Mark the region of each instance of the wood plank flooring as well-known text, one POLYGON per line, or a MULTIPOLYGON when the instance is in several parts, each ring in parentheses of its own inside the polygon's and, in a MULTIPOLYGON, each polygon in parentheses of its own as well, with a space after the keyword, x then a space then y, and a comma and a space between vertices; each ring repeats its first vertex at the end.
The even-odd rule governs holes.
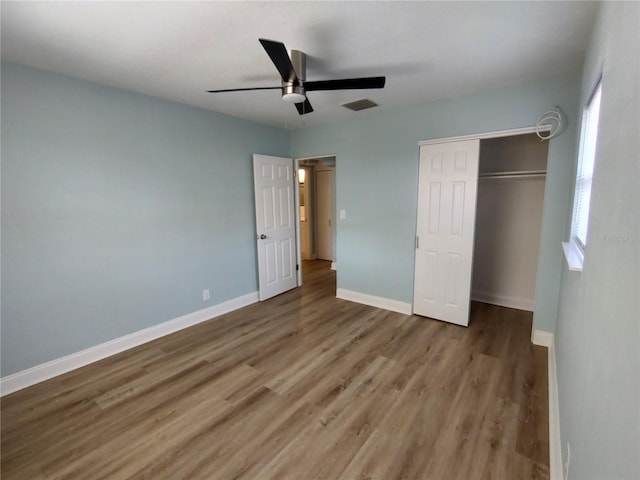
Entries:
POLYGON ((163 338, 10 395, 1 400, 1 475, 3 479, 351 479, 508 480, 549 478, 546 349, 530 344, 531 313, 474 302, 469 329, 335 299, 335 273, 330 271, 328 262, 317 261, 304 264, 305 286, 285 294, 163 338))

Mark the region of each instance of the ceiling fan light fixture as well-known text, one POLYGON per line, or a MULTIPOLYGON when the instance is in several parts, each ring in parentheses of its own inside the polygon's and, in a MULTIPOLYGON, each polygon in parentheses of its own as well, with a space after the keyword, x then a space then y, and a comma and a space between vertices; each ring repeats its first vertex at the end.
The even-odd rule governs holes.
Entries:
POLYGON ((283 88, 283 93, 282 98, 285 102, 292 103, 300 103, 305 101, 306 97, 303 87, 296 85, 284 85, 283 88))

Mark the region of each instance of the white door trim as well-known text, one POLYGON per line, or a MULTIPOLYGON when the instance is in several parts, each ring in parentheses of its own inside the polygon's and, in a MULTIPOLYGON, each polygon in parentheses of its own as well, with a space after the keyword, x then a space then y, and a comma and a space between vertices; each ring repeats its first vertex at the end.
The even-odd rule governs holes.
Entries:
MULTIPOLYGON (((296 157, 295 160, 297 162, 299 161, 314 160, 318 160, 328 158, 332 158, 337 157, 337 154, 326 154, 324 155, 319 155, 304 157, 296 157)), ((296 167, 298 164, 296 163, 296 167)))
POLYGON ((496 138, 520 135, 535 133, 537 130, 542 132, 551 130, 551 125, 544 124, 546 125, 541 125, 539 130, 535 126, 495 131, 481 133, 450 137, 439 138, 437 139, 423 140, 418 142, 419 145, 428 145, 452 142, 454 142, 479 139, 477 140, 496 138))
POLYGON ((294 161, 294 198, 295 210, 294 214, 295 218, 295 228, 296 250, 296 282, 298 287, 303 285, 302 272, 301 239, 300 214, 300 188, 298 174, 300 168, 299 159, 295 158, 294 161))

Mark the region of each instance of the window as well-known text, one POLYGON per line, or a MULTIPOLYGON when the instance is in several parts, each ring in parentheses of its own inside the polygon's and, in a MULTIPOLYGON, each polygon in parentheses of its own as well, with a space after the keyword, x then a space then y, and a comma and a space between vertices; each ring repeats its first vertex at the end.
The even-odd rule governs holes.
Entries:
POLYGON ((598 128, 601 94, 601 86, 600 81, 588 102, 583 114, 580 147, 576 177, 575 191, 570 241, 564 247, 570 270, 582 270, 582 266, 587 239, 592 178, 594 167, 598 128))

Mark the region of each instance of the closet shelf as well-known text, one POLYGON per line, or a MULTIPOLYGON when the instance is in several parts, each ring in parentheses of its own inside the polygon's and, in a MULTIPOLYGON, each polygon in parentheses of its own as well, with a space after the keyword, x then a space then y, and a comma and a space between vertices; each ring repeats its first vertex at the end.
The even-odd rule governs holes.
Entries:
POLYGON ((541 178, 546 176, 546 170, 530 170, 526 171, 510 171, 494 172, 480 173, 478 178, 489 179, 517 178, 541 178))

